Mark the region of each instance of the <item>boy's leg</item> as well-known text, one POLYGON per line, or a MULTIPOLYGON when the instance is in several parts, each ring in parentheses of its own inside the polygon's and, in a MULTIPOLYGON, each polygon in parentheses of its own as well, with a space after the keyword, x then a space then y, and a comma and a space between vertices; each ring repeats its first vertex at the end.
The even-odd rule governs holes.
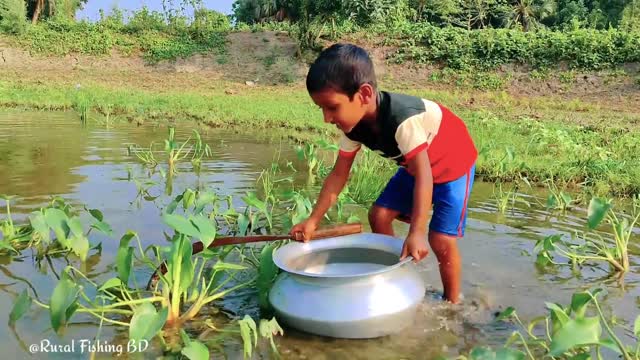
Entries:
POLYGON ((393 220, 397 218, 400 213, 399 211, 384 207, 383 206, 373 205, 369 212, 369 221, 371 226, 374 233, 386 234, 386 235, 395 236, 392 224, 393 220))
POLYGON ((435 254, 439 264, 439 270, 444 291, 443 298, 455 304, 459 302, 459 298, 461 282, 461 259, 457 244, 457 237, 430 230, 429 233, 429 242, 432 249, 435 254))
POLYGON ((435 185, 433 195, 434 210, 430 224, 429 242, 438 260, 440 273, 444 291, 444 298, 453 303, 458 303, 461 284, 461 259, 456 240, 463 237, 466 225, 468 201, 474 180, 475 170, 475 164, 463 177, 447 183, 435 185))
POLYGON ((399 217, 410 215, 413 201, 413 190, 415 179, 401 166, 396 173, 390 180, 372 207, 369 212, 369 222, 374 233, 380 233, 395 236, 392 225, 393 220, 399 217))

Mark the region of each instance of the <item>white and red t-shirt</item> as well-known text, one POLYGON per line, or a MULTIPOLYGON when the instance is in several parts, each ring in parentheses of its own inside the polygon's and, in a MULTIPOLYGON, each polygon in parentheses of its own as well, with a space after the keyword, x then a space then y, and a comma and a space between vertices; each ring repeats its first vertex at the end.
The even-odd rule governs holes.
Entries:
POLYGON ((377 99, 378 103, 378 114, 375 127, 361 122, 348 134, 343 134, 340 140, 340 156, 354 156, 363 144, 372 150, 379 152, 382 156, 392 159, 402 166, 406 166, 408 161, 420 151, 426 148, 431 164, 434 184, 449 182, 465 175, 477 159, 478 152, 464 122, 444 106, 432 101, 408 95, 379 91, 377 99))

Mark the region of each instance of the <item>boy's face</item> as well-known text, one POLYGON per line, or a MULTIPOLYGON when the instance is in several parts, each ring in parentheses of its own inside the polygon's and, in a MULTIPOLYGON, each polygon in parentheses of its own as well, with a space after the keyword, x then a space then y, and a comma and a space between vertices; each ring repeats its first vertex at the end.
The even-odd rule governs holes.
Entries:
POLYGON ((345 94, 331 88, 327 88, 321 91, 313 93, 310 95, 313 100, 322 110, 325 122, 333 124, 345 133, 349 133, 365 115, 367 106, 371 100, 371 96, 367 94, 371 92, 369 85, 363 85, 359 91, 354 95, 352 100, 345 94))

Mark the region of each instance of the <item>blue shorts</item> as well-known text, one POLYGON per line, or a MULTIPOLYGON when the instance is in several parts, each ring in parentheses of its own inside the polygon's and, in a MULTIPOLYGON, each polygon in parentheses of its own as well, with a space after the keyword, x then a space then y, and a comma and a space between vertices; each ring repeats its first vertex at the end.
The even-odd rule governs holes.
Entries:
MULTIPOLYGON (((466 225, 468 200, 471 192, 475 174, 475 163, 466 174, 455 180, 445 183, 434 185, 432 200, 433 206, 433 212, 430 223, 429 229, 438 232, 457 237, 463 237, 466 225)), ((398 219, 409 223, 412 211, 414 183, 415 179, 404 167, 400 167, 396 173, 391 179, 376 201, 375 205, 401 212, 398 219)))

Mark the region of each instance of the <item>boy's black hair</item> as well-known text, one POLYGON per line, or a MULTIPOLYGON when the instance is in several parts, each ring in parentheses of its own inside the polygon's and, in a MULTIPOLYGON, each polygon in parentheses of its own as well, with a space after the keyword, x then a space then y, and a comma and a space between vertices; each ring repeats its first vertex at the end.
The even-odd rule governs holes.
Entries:
POLYGON ((322 51, 310 68, 306 80, 306 85, 307 89, 310 94, 321 91, 329 87, 333 89, 345 93, 351 101, 353 96, 363 84, 369 84, 376 90, 376 77, 373 64, 368 54, 363 48, 350 44, 335 44, 330 47, 322 51))

